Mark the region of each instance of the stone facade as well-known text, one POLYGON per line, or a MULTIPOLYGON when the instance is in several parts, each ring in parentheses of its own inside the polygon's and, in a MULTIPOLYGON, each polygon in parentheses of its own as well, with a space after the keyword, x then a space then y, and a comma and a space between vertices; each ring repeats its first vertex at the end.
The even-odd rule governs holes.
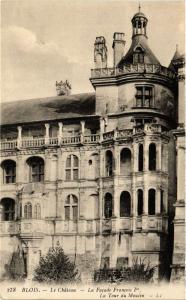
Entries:
MULTIPOLYGON (((155 278, 170 278, 172 268, 173 280, 183 274, 184 258, 183 230, 184 222, 184 174, 181 174, 184 155, 184 126, 179 127, 178 123, 183 123, 183 113, 179 106, 183 107, 183 74, 178 77, 180 70, 184 65, 184 59, 175 67, 174 60, 169 69, 161 66, 147 44, 147 19, 140 11, 132 18, 133 34, 132 49, 123 57, 125 43, 123 33, 115 33, 113 45, 114 57, 114 68, 107 68, 107 50, 105 37, 97 37, 94 46, 95 69, 91 73, 91 82, 95 89, 95 113, 89 113, 79 116, 74 116, 60 117, 60 108, 58 119, 52 115, 44 121, 32 121, 2 123, 1 162, 1 187, 0 227, 3 263, 1 267, 1 276, 5 271, 5 266, 10 260, 13 252, 19 247, 23 248, 27 276, 31 277, 41 255, 45 254, 50 247, 60 244, 66 253, 76 264, 84 281, 92 281, 94 270, 103 267, 131 266, 134 257, 148 258, 152 265, 158 266, 155 278)), ((64 108, 71 96, 62 94, 59 98, 64 108)))

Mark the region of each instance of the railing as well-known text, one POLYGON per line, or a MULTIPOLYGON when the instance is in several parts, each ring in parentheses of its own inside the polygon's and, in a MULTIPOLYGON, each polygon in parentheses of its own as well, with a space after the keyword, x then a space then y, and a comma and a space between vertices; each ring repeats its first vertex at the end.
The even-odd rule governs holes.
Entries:
POLYGON ((108 140, 112 140, 114 137, 114 131, 110 131, 110 132, 103 133, 103 139, 104 141, 108 140))
POLYGON ((112 220, 110 219, 106 219, 102 221, 102 229, 103 233, 105 231, 111 231, 112 229, 112 220))
POLYGON ((92 135, 84 136, 84 143, 90 143, 99 142, 100 140, 100 135, 98 134, 94 134, 92 135))
POLYGON ((56 138, 49 138, 49 145, 58 145, 58 138, 54 137, 56 138))
POLYGON ((169 69, 160 65, 148 64, 126 64, 121 68, 108 68, 92 69, 91 72, 91 76, 92 78, 109 77, 121 75, 126 74, 141 73, 152 74, 156 74, 165 76, 170 78, 174 78, 176 77, 175 73, 174 73, 169 69))
POLYGON ((15 149, 17 146, 17 140, 12 140, 10 141, 1 141, 0 146, 0 150, 15 149))
POLYGON ((63 137, 61 140, 61 144, 76 144, 81 142, 81 140, 80 136, 73 136, 69 137, 63 137))
POLYGON ((132 129, 115 130, 103 133, 103 134, 82 135, 62 137, 59 139, 56 137, 50 138, 46 141, 45 138, 26 139, 22 139, 20 143, 18 140, 6 141, 2 140, 0 143, 0 150, 9 150, 19 148, 37 148, 45 146, 55 146, 75 144, 84 144, 82 143, 88 144, 110 141, 115 140, 126 139, 132 137, 133 134, 137 134, 145 132, 146 133, 166 133, 161 125, 157 124, 147 124, 143 125, 137 126, 132 129))
POLYGON ((130 137, 132 135, 133 131, 132 129, 127 129, 123 130, 118 130, 117 133, 117 139, 122 139, 123 138, 130 137))
POLYGON ((13 221, 1 221, 0 224, 0 234, 2 235, 6 234, 4 235, 9 234, 16 234, 16 223, 13 221))
POLYGON ((141 125, 134 127, 133 132, 135 134, 144 133, 142 132, 149 133, 159 133, 163 132, 163 127, 159 124, 144 124, 146 125, 141 125))
POLYGON ((45 139, 43 138, 37 138, 33 139, 23 139, 21 142, 21 148, 29 148, 40 147, 44 145, 45 145, 45 139))

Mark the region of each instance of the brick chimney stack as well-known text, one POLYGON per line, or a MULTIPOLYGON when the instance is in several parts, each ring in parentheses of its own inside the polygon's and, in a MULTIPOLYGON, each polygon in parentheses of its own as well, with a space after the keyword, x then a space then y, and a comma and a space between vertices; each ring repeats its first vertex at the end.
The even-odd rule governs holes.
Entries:
POLYGON ((112 44, 113 52, 113 64, 115 68, 119 62, 124 55, 124 49, 126 41, 125 43, 124 38, 124 33, 115 32, 113 36, 113 46, 112 44))

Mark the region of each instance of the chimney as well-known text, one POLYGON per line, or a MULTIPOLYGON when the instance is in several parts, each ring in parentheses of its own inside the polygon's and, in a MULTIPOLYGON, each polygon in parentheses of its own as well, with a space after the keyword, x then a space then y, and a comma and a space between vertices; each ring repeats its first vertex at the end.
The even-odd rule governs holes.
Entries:
POLYGON ((113 62, 115 68, 119 62, 124 55, 124 49, 126 41, 125 43, 124 38, 124 33, 115 32, 113 36, 113 46, 112 44, 113 52, 113 62))
POLYGON ((64 83, 62 80, 59 82, 56 81, 56 86, 57 96, 60 96, 67 95, 67 96, 71 94, 71 86, 69 82, 68 81, 67 79, 64 83))
POLYGON ((107 66, 107 52, 106 41, 104 37, 102 36, 98 37, 97 36, 94 45, 94 56, 95 68, 106 68, 107 66))

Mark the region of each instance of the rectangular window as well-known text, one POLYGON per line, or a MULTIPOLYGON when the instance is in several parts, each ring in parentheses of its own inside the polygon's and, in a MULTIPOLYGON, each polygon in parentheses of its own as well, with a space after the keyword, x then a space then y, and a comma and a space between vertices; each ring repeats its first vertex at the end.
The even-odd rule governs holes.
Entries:
POLYGON ((73 180, 78 180, 78 169, 73 169, 73 180))
POLYGON ((66 169, 66 180, 71 180, 71 169, 66 169))
POLYGON ((65 206, 65 220, 70 220, 70 206, 65 206))
POLYGON ((137 86, 136 89, 136 106, 139 107, 148 107, 148 108, 153 106, 153 87, 145 86, 137 86))
POLYGON ((78 215, 78 207, 77 206, 73 206, 72 208, 73 214, 73 220, 76 221, 77 221, 78 215))

